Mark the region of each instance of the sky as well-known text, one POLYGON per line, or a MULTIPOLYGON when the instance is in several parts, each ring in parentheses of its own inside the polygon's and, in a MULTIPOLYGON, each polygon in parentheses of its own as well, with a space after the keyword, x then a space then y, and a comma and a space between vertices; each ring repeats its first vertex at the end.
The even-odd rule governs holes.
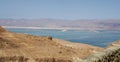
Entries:
POLYGON ((0 18, 10 18, 19 19, 23 18, 32 19, 49 18, 58 19, 67 19, 71 20, 82 19, 120 19, 120 0, 0 0, 0 18))

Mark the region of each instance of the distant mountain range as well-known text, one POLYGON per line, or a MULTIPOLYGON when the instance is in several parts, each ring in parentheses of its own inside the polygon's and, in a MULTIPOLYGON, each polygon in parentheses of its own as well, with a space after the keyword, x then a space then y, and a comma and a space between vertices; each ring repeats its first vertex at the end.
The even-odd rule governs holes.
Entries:
POLYGON ((10 26, 25 27, 40 27, 55 28, 73 28, 74 30, 74 28, 82 30, 120 30, 120 20, 108 19, 110 20, 100 20, 94 19, 88 20, 89 19, 84 20, 86 19, 81 20, 83 19, 79 20, 69 20, 55 19, 0 19, 0 25, 3 26, 10 26))

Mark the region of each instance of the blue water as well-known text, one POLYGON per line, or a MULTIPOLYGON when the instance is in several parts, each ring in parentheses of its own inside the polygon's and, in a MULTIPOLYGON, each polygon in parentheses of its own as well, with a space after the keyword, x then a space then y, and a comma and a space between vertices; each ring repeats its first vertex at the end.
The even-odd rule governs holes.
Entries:
POLYGON ((73 42, 84 43, 96 46, 105 47, 114 41, 119 40, 120 38, 120 31, 106 31, 108 30, 104 31, 106 30, 102 31, 95 32, 93 31, 84 31, 74 30, 70 30, 63 32, 60 30, 47 30, 43 29, 45 30, 41 29, 22 29, 18 28, 20 29, 13 28, 15 29, 12 28, 7 29, 12 32, 20 33, 24 33, 29 34, 40 36, 53 36, 51 37, 67 40, 73 42))

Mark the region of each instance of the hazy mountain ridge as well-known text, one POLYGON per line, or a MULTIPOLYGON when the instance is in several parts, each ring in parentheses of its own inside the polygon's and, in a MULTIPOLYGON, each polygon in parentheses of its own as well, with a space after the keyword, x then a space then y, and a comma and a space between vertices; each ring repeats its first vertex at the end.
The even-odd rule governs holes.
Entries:
POLYGON ((96 19, 90 20, 85 19, 87 20, 69 20, 55 19, 0 19, 0 25, 5 26, 15 26, 22 27, 20 26, 25 27, 41 27, 56 28, 78 28, 86 30, 120 30, 120 29, 117 28, 120 28, 120 20, 111 20, 113 19, 107 20, 94 20, 96 19))

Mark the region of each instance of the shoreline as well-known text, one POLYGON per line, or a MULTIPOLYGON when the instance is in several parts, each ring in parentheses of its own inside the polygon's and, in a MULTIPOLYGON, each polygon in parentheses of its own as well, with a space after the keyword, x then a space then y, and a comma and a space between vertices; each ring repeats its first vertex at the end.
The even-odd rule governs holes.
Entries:
POLYGON ((13 26, 3 26, 1 27, 8 28, 19 28, 32 29, 62 29, 75 30, 81 30, 81 28, 69 28, 65 27, 67 28, 59 27, 25 27, 13 26))
MULTIPOLYGON (((66 31, 67 30, 75 30, 88 31, 94 31, 105 30, 107 29, 96 29, 84 28, 77 28, 65 27, 34 27, 30 26, 26 27, 22 26, 24 27, 18 26, 1 26, 4 28, 15 28, 28 29, 47 29, 60 30, 66 31)), ((113 31, 120 31, 120 30, 110 30, 113 31)))
POLYGON ((3 26, 1 27, 8 28, 17 28, 30 29, 50 29, 63 30, 81 30, 85 31, 83 30, 90 31, 94 31, 101 30, 105 30, 103 29, 96 29, 84 28, 77 28, 73 27, 75 28, 69 27, 31 27, 33 26, 26 27, 14 26, 3 26))

